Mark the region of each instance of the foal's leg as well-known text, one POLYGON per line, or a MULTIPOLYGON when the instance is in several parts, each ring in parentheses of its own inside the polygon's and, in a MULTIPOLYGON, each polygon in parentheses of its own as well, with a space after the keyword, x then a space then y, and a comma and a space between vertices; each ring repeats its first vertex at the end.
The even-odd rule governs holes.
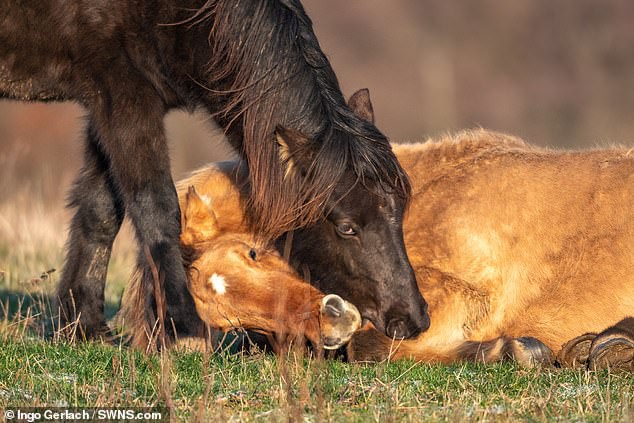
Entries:
POLYGON ((95 129, 91 121, 88 126, 84 160, 84 166, 70 196, 69 206, 77 209, 71 222, 69 237, 67 244, 67 256, 57 294, 60 307, 60 319, 62 326, 79 319, 82 335, 92 338, 105 334, 108 330, 104 316, 104 289, 109 259, 113 242, 124 217, 124 203, 118 195, 112 177, 109 172, 109 160, 101 148, 95 129))

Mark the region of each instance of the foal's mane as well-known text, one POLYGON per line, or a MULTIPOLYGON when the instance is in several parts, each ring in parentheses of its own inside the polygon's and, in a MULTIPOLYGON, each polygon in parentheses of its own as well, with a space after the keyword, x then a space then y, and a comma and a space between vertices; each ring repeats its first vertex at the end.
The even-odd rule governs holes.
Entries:
POLYGON ((326 203, 347 170, 352 170, 357 179, 369 189, 392 192, 408 200, 410 193, 409 180, 393 154, 387 139, 374 125, 359 118, 348 108, 330 64, 321 50, 312 28, 312 24, 298 0, 237 0, 233 1, 210 0, 189 20, 199 25, 210 25, 209 40, 212 52, 207 77, 209 86, 215 87, 212 93, 222 106, 214 117, 226 131, 242 137, 241 152, 248 165, 252 190, 249 203, 251 223, 264 235, 275 237, 282 233, 314 222, 323 216, 326 203), (287 176, 273 132, 277 124, 300 131, 311 139, 312 160, 304 174, 293 172, 287 176))

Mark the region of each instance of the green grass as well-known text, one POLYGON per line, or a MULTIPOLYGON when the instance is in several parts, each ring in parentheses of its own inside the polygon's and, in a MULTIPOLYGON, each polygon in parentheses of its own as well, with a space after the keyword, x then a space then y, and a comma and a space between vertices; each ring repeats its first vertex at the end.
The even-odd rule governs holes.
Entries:
POLYGON ((255 420, 307 419, 311 421, 368 421, 502 420, 631 421, 634 416, 634 377, 630 374, 617 374, 564 370, 523 370, 510 364, 445 366, 416 364, 408 361, 370 365, 348 364, 333 360, 319 361, 293 355, 278 359, 271 355, 215 354, 173 352, 163 355, 147 355, 124 348, 92 343, 74 344, 8 337, 0 350, 0 408, 23 406, 70 406, 171 407, 179 418, 211 416, 242 421, 255 420))

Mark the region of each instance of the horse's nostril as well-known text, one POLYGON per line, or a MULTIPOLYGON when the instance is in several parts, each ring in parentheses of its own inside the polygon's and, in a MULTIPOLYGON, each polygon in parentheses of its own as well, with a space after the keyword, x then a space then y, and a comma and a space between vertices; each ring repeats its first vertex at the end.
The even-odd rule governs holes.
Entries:
POLYGON ((405 321, 401 319, 392 319, 387 325, 386 330, 387 336, 394 338, 401 339, 409 337, 409 330, 407 325, 405 321))

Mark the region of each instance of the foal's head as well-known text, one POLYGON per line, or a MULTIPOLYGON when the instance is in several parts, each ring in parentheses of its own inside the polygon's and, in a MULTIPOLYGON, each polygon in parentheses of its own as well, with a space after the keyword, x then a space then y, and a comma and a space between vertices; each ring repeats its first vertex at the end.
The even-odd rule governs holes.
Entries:
MULTIPOLYGON (((349 106, 356 116, 356 124, 363 129, 358 135, 340 132, 339 154, 347 156, 347 168, 335 186, 326 204, 324 218, 314 224, 295 231, 292 258, 295 265, 301 263, 309 266, 312 283, 322 291, 340 295, 357 306, 363 318, 372 322, 376 328, 391 337, 403 338, 414 337, 429 326, 427 306, 418 289, 414 272, 409 262, 404 243, 402 226, 409 190, 407 178, 394 157, 388 142, 373 125, 374 117, 367 90, 360 90, 350 99, 349 106), (373 175, 381 175, 385 178, 399 178, 404 187, 395 181, 375 180, 373 175), (362 133, 371 133, 373 137, 363 138, 362 133), (344 139, 351 136, 360 138, 352 141, 344 139), (386 173, 382 166, 394 170, 386 173)), ((319 154, 334 154, 315 148, 315 142, 297 131, 278 127, 277 134, 281 157, 286 164, 287 173, 305 178, 309 184, 312 177, 327 174, 328 169, 314 169, 321 164, 319 154)))
POLYGON ((199 196, 191 186, 184 199, 183 210, 183 230, 180 243, 188 258, 188 276, 189 288, 201 319, 211 326, 223 330, 241 328, 290 337, 306 336, 312 343, 330 349, 338 348, 349 340, 352 334, 360 325, 361 319, 356 308, 335 295, 325 296, 316 289, 303 281, 273 247, 259 242, 244 224, 235 224, 240 221, 241 207, 236 202, 234 225, 224 226, 219 223, 206 195, 199 196))

